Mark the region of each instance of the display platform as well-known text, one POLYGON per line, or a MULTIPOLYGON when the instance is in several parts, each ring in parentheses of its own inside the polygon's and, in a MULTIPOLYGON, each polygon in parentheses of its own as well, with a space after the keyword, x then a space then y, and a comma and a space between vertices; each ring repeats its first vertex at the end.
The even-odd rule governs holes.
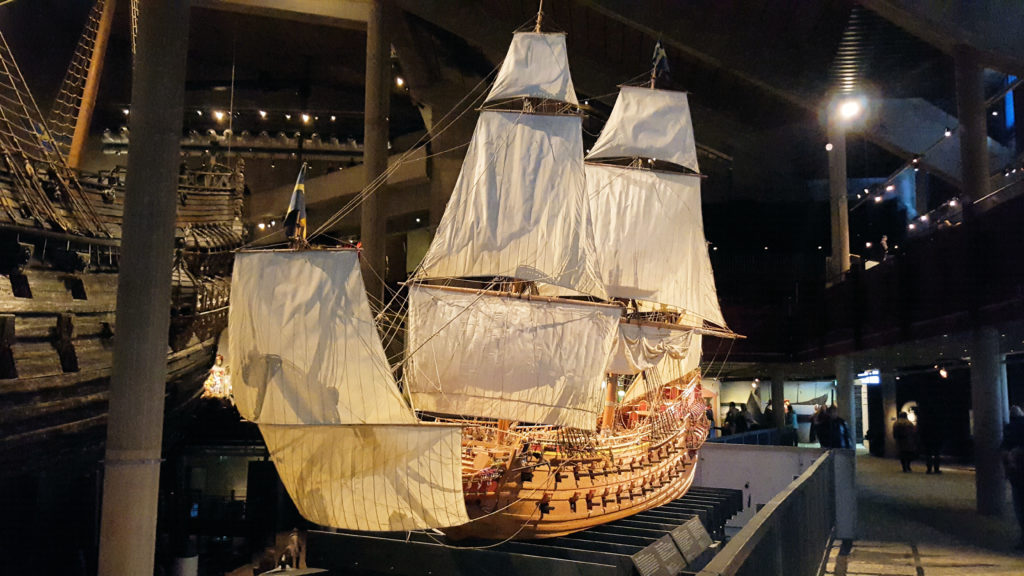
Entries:
POLYGON ((307 543, 307 564, 328 569, 333 574, 428 576, 453 574, 512 576, 540 574, 547 576, 671 576, 694 573, 707 562, 717 548, 714 542, 722 538, 726 521, 743 509, 743 496, 740 490, 700 487, 692 487, 684 497, 624 519, 558 538, 530 541, 511 541, 496 545, 487 541, 448 543, 443 536, 421 533, 384 533, 309 531, 307 543))

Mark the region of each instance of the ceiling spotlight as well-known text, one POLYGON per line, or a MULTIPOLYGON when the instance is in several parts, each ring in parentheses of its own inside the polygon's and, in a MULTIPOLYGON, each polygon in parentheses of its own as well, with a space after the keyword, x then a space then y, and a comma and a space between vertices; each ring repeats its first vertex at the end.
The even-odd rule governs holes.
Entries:
POLYGON ((956 207, 957 203, 956 199, 951 199, 948 203, 949 206, 952 207, 956 207))
POLYGON ((876 203, 881 203, 883 200, 883 196, 881 195, 877 195, 879 196, 875 196, 874 201, 876 203))
POLYGON ((122 111, 123 115, 128 116, 130 112, 131 111, 127 108, 123 108, 122 111))
POLYGON ((865 247, 869 249, 874 245, 870 241, 865 243, 865 247))
POLYGON ((863 191, 866 194, 870 194, 870 192, 869 188, 864 188, 863 191))
POLYGON ((201 110, 196 110, 197 117, 198 116, 202 116, 203 114, 201 110))
POLYGON ((422 218, 419 217, 415 218, 415 220, 416 223, 420 223, 422 218))
POLYGON ((263 110, 259 110, 259 112, 258 112, 261 119, 266 119, 267 115, 267 112, 263 110))
POLYGON ((303 123, 309 123, 309 122, 311 118, 309 114, 304 113, 300 115, 303 123))
POLYGON ((916 229, 916 225, 914 223, 910 223, 908 226, 909 231, 910 230, 914 230, 916 229))
POLYGON ((991 114, 993 116, 998 116, 999 114, 1000 113, 996 110, 993 110, 991 114))
POLYGON ((768 250, 768 246, 764 246, 764 250, 766 251, 768 250))
POLYGON ((336 120, 336 116, 335 115, 331 115, 330 117, 330 121, 334 122, 336 120))
POLYGON ((271 220, 270 222, 270 226, 272 227, 276 225, 276 221, 275 220, 271 220))
POLYGON ((912 164, 916 164, 915 165, 919 163, 920 158, 915 156, 912 160, 912 164))
POLYGON ((219 121, 223 121, 225 115, 224 112, 218 110, 213 112, 214 117, 219 123, 219 121))
POLYGON ((887 192, 891 192, 895 191, 895 185, 891 184, 890 184, 886 186, 885 189, 887 192))
POLYGON ((822 245, 820 245, 816 248, 819 250, 822 250, 823 249, 822 245))
POLYGON ((826 151, 832 151, 833 149, 833 145, 830 141, 829 143, 826 143, 825 148, 826 151))
POLYGON ((929 219, 928 215, 927 214, 920 216, 920 220, 923 222, 927 222, 929 219))
POLYGON ((948 138, 949 137, 952 135, 952 131, 951 129, 947 127, 944 132, 944 137, 948 138))
POLYGON ((839 117, 845 120, 850 120, 860 115, 863 107, 860 101, 852 98, 841 101, 838 107, 839 117))
POLYGON ((284 115, 286 120, 291 120, 292 117, 291 114, 286 114, 284 115))
POLYGON ((945 368, 941 368, 938 372, 941 378, 945 379, 948 378, 948 372, 945 368))
POLYGON ((395 78, 395 82, 396 86, 400 88, 404 86, 405 82, 403 78, 400 76, 396 76, 395 78))
POLYGON ((263 231, 266 227, 266 224, 262 222, 260 222, 257 226, 259 230, 263 231))

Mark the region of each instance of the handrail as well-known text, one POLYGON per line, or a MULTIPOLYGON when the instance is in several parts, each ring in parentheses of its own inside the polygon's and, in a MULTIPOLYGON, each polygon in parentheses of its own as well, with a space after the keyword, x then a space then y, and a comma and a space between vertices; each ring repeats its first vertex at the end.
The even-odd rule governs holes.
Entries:
MULTIPOLYGON (((827 473, 831 470, 833 455, 830 450, 823 454, 805 471, 765 505, 722 549, 698 574, 698 576, 732 576, 738 574, 758 546, 776 531, 781 529, 777 516, 783 509, 799 497, 802 489, 812 478, 821 473, 827 473)), ((769 561, 769 559, 758 556, 757 562, 769 561)), ((835 524, 834 513, 830 520, 832 528, 835 524)), ((775 533, 776 538, 782 538, 781 534, 775 533)))

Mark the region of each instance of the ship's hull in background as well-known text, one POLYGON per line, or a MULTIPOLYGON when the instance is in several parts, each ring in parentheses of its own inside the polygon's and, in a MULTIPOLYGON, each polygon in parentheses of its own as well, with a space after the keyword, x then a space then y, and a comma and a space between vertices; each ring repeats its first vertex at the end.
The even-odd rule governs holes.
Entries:
MULTIPOLYGON (((0 172, 0 319, 0 477, 97 460, 102 454, 108 405, 114 339, 117 335, 115 316, 124 173, 82 177, 85 194, 107 231, 61 230, 21 209, 28 194, 0 172)), ((171 325, 169 329, 166 401, 169 418, 197 397, 215 357, 218 334, 226 327, 229 279, 234 249, 242 244, 240 183, 229 174, 196 175, 183 173, 179 186, 180 202, 177 223, 177 253, 172 278, 171 325)))

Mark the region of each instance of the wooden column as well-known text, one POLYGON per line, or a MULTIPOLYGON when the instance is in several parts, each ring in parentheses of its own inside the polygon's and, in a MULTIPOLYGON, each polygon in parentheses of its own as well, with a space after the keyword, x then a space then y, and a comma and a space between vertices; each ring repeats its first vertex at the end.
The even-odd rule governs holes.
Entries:
POLYGON ((106 448, 98 574, 105 576, 153 574, 170 311, 171 281, 178 171, 188 37, 189 0, 154 0, 141 3, 136 62, 133 78, 131 128, 116 316, 116 327, 106 448))
POLYGON ((101 15, 97 30, 93 51, 90 59, 78 116, 77 117, 71 145, 69 150, 68 163, 73 168, 80 168, 81 156, 87 139, 98 92, 106 50, 113 22, 116 5, 116 0, 106 0, 101 15))
MULTIPOLYGON (((388 119, 391 88, 390 43, 386 23, 386 12, 392 8, 391 0, 372 0, 367 23, 365 106, 364 133, 364 163, 366 170, 366 184, 371 185, 386 171, 388 159, 388 119)), ((376 192, 368 196, 361 205, 360 235, 362 246, 362 271, 368 293, 372 296, 371 301, 384 299, 383 279, 386 275, 386 248, 385 244, 386 222, 383 207, 384 188, 383 183, 378 183, 376 192)))

